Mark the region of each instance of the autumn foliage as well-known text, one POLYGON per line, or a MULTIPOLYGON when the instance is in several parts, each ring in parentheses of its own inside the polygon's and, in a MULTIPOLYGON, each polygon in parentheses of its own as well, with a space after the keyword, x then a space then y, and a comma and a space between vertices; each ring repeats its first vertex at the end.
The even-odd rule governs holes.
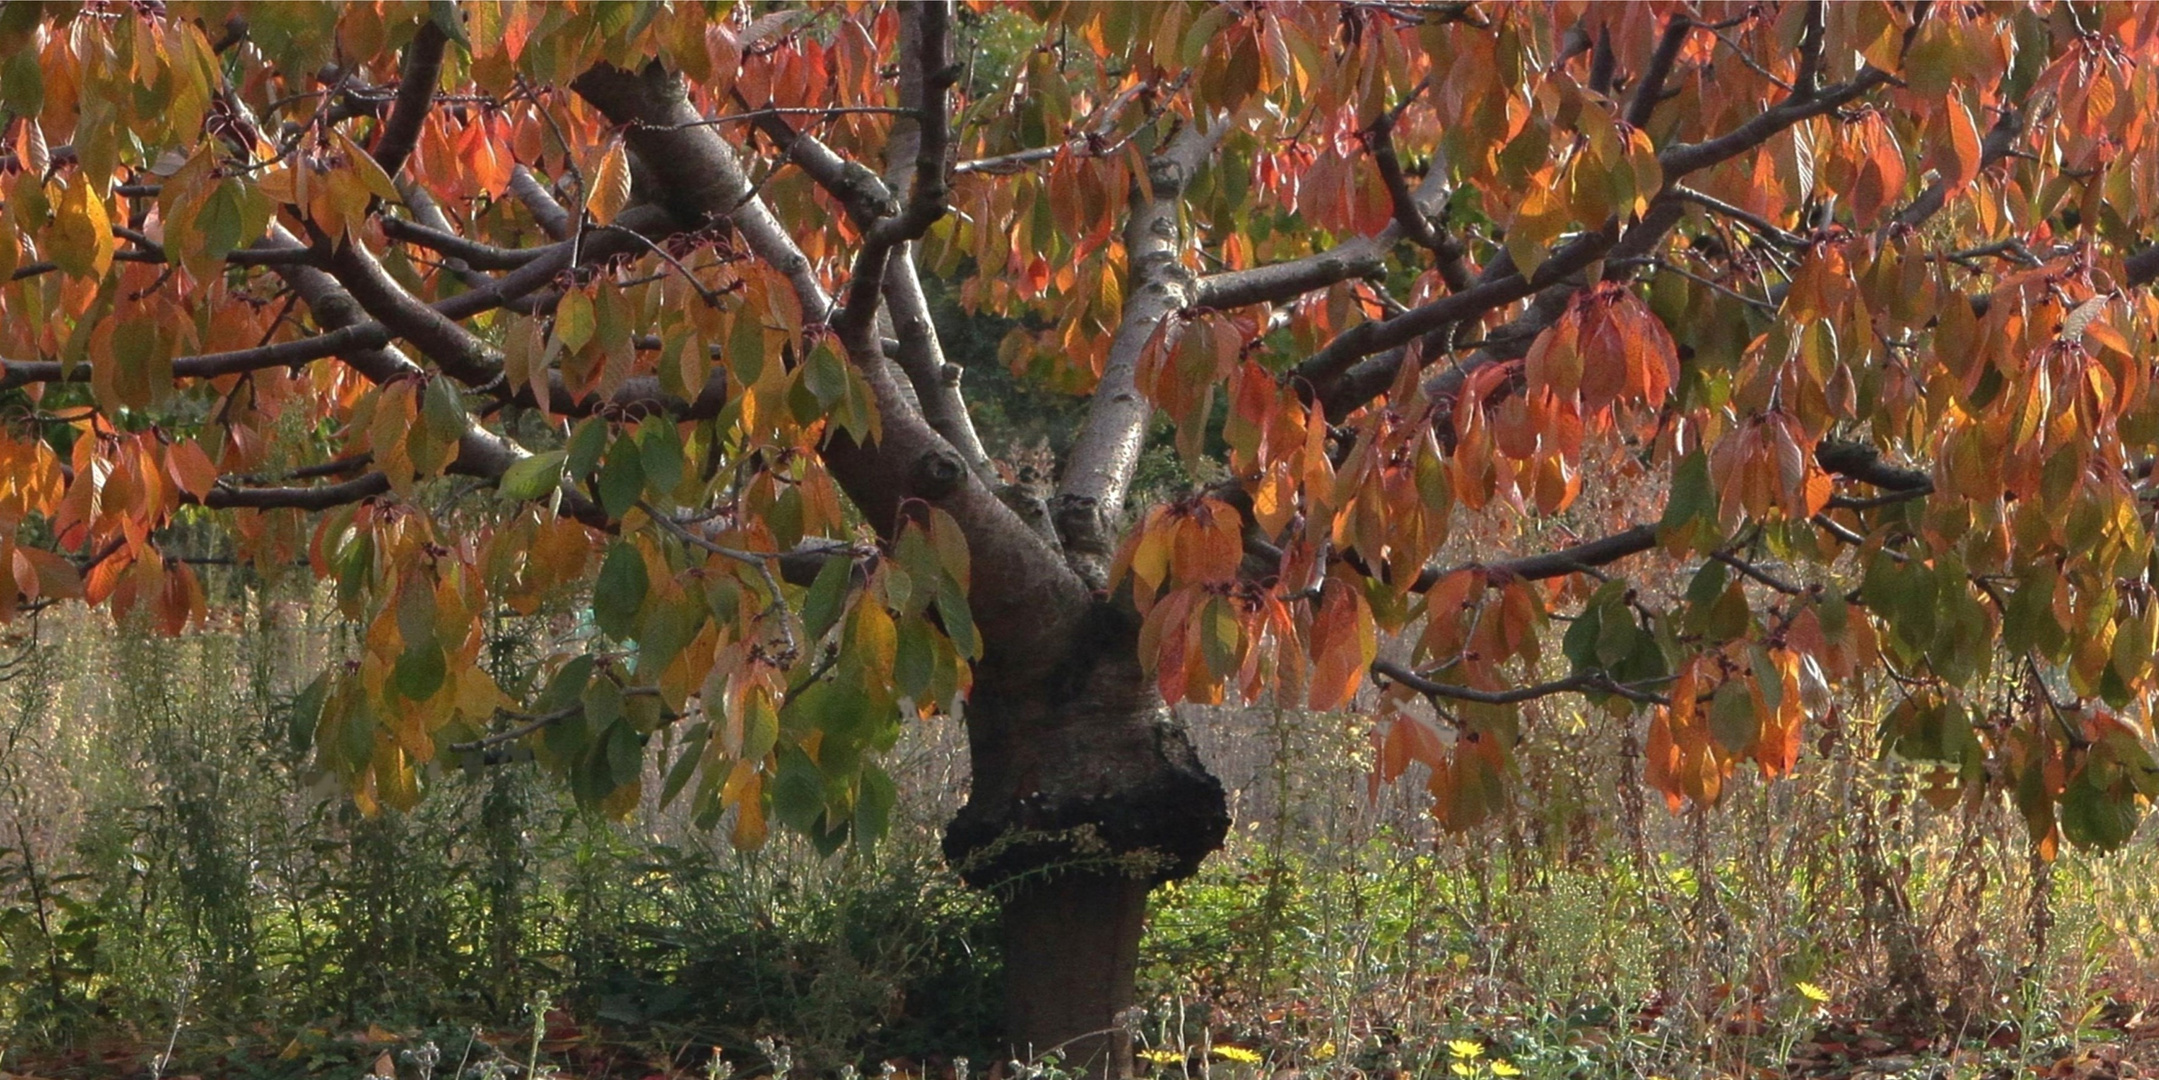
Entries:
POLYGON ((666 790, 750 847, 778 820, 827 844, 879 832, 893 793, 875 761, 909 717, 959 710, 1025 618, 987 608, 1039 544, 1133 616, 1146 677, 1166 702, 1266 701, 1373 716, 1378 781, 1422 767, 1440 818, 1469 828, 1504 807, 1524 707, 1589 707, 1638 732, 1645 779, 1676 808, 1791 769, 1820 731, 1879 722, 1883 753, 1930 768, 1935 799, 2010 798, 2039 842, 2121 843, 2159 786, 2150 746, 2159 670, 2159 558, 2153 543, 2159 255, 2145 249, 2159 206, 2159 8, 2145 5, 1568 3, 968 3, 952 16, 869 2, 771 11, 707 4, 11 4, 0 18, 6 173, 0 180, 0 618, 78 599, 177 634, 208 619, 204 588, 172 530, 209 512, 263 574, 303 560, 358 629, 359 649, 300 696, 301 727, 363 805, 410 806, 443 763, 528 748, 593 805, 631 807, 657 754, 666 790), (1000 356, 1017 374, 1092 400, 1053 504, 1097 517, 1044 540, 964 492, 1003 486, 941 361, 918 273, 973 310, 1018 318, 1000 356), (544 672, 506 684, 481 664, 484 617, 568 603, 589 619, 544 672), (1202 486, 1160 505, 1124 507, 1152 412, 1202 486), (625 117, 628 81, 651 59, 684 83, 694 122, 625 117), (698 191, 666 180, 675 145, 739 166, 698 191), (874 461, 902 446, 954 455, 959 471, 874 461), (928 34, 953 40, 949 65, 923 61, 928 34))

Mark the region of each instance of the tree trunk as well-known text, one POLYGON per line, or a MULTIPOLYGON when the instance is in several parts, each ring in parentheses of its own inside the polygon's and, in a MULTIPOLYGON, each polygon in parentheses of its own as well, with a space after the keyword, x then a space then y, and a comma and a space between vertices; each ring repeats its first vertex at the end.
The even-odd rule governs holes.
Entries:
MULTIPOLYGON (((882 438, 866 446, 835 434, 822 448, 824 463, 864 516, 888 540, 927 506, 949 513, 966 534, 971 560, 970 609, 986 645, 965 708, 973 770, 969 800, 946 829, 945 854, 966 882, 994 892, 1005 905, 1009 1041, 1020 1058, 1054 1047, 1095 1076, 1119 1077, 1132 1071, 1128 1037, 1108 1031, 1131 1002, 1146 892, 1155 884, 1191 875, 1228 831, 1227 801, 1138 661, 1138 623, 1130 611, 1094 594, 1055 545, 1012 511, 926 419, 865 317, 829 315, 881 410, 882 438)), ((834 311, 814 268, 757 195, 735 154, 689 102, 681 79, 654 62, 635 72, 600 63, 575 79, 574 89, 625 130, 645 195, 658 200, 689 228, 728 219, 753 251, 788 278, 804 311, 834 311)), ((1105 472, 1119 493, 1130 468, 1118 465, 1105 472)), ((1089 503, 1097 518, 1116 501, 1089 503)))
POLYGON ((1132 1067, 1130 1040, 1118 1018, 1133 1002, 1138 949, 1148 891, 1156 884, 1188 876, 1220 844, 1229 824, 1223 788, 1199 761, 1184 730, 1163 704, 1138 660, 1135 623, 1107 601, 1097 601, 1046 672, 1038 661, 1015 673, 991 657, 981 666, 967 710, 973 777, 969 800, 947 828, 946 856, 969 883, 995 892, 1003 900, 1007 1036, 1014 1056, 1025 1059, 1056 1048, 1068 1067, 1096 1077, 1127 1077, 1132 1067))
POLYGON ((1055 1049, 1065 1066, 1078 1074, 1116 1078, 1130 1076, 1133 1059, 1130 1033, 1119 1016, 1133 1004, 1139 940, 1143 931, 1148 883, 1121 874, 1074 874, 1014 891, 1003 900, 1002 933, 1005 956, 1006 1034, 1014 1055, 1025 1061, 1055 1049))

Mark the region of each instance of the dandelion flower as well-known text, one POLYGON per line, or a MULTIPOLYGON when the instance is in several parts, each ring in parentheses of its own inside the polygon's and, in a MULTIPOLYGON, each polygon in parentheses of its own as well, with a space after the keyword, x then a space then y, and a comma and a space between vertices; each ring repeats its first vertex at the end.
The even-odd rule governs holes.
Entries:
POLYGON ((1331 1060, 1338 1052, 1336 1045, 1333 1041, 1329 1040, 1319 1045, 1313 1052, 1314 1059, 1320 1061, 1331 1060))
POLYGON ((1215 1047, 1212 1051, 1216 1056, 1225 1060, 1246 1064, 1258 1064, 1263 1060, 1263 1056, 1255 1051, 1242 1047, 1224 1045, 1215 1047))
POLYGON ((1158 1065, 1171 1065, 1180 1063, 1185 1060, 1185 1055, 1175 1050, 1156 1048, 1142 1051, 1140 1055, 1143 1059, 1158 1065))
POLYGON ((1446 1045, 1450 1055, 1459 1059, 1473 1060, 1483 1055, 1485 1049, 1481 1043, 1471 1040, 1456 1039, 1448 1041, 1446 1045))
POLYGON ((1492 1074, 1499 1077, 1517 1077, 1522 1075, 1522 1070, 1506 1059, 1495 1059, 1488 1065, 1492 1074))
POLYGON ((1810 982, 1801 981, 1794 984, 1797 991, 1804 997, 1818 1004, 1827 1004, 1831 999, 1830 994, 1819 986, 1810 982))

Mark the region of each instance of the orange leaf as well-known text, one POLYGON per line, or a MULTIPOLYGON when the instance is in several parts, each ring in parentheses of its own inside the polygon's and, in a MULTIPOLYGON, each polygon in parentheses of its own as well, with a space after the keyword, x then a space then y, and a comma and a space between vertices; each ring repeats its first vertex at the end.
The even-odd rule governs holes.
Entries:
POLYGON ((181 440, 167 448, 166 462, 167 471, 180 488, 193 496, 198 502, 205 498, 214 486, 219 472, 196 440, 181 440))
POLYGON ((610 224, 629 201, 631 185, 625 146, 619 139, 610 146, 595 169, 585 207, 595 222, 603 225, 610 224))
POLYGON ((1320 610, 1313 623, 1312 654, 1314 669, 1308 695, 1309 706, 1316 711, 1328 711, 1344 707, 1354 695, 1377 652, 1377 635, 1371 612, 1359 590, 1338 579, 1328 579, 1323 586, 1320 610))

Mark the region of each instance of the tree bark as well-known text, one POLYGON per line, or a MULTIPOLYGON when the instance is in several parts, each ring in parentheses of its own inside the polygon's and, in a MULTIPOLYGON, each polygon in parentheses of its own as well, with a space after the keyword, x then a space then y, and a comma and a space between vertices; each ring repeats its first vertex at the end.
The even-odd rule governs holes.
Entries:
POLYGON ((1019 890, 1005 900, 1002 911, 1008 1034, 1015 1055, 1024 1060, 1055 1050, 1065 1067, 1086 1075, 1122 1078, 1133 1074, 1132 1037, 1120 1017, 1133 1003, 1138 952, 1149 884, 1116 874, 1087 874, 1019 890))
POLYGON ((972 768, 971 796, 948 827, 944 845, 948 860, 970 884, 993 891, 1002 901, 1006 975, 1007 1033, 1014 1055, 1023 1059, 1056 1048, 1068 1068, 1096 1077, 1128 1077, 1133 1061, 1119 1014, 1131 1007, 1147 894, 1155 884, 1190 876, 1225 836, 1229 822, 1223 788, 1200 762, 1181 724, 1162 702, 1137 659, 1136 626, 1129 614, 1099 600, 1044 678, 1033 676, 986 656, 966 711, 972 768))

